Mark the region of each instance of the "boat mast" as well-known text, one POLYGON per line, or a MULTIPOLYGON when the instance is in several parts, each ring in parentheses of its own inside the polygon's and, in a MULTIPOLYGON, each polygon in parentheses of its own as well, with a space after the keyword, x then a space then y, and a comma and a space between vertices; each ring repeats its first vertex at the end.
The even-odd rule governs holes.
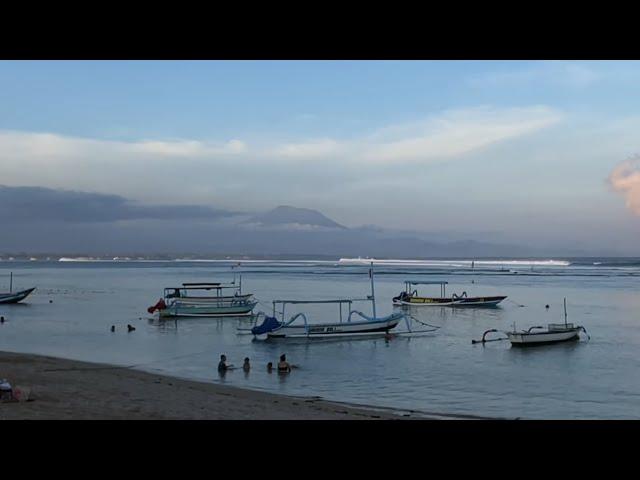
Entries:
POLYGON ((564 299, 564 309, 565 325, 565 329, 567 326, 567 318, 566 301, 566 296, 564 299))
POLYGON ((12 272, 10 272, 10 293, 12 293, 12 272))
MULTIPOLYGON (((232 265, 231 268, 234 274, 232 284, 236 286, 236 269, 238 269, 241 265, 240 261, 239 263, 238 261, 237 265, 232 265)), ((242 280, 241 273, 238 273, 239 281, 239 290, 238 292, 241 296, 242 292, 242 280)))
POLYGON ((369 272, 370 279, 371 281, 371 298, 373 309, 373 318, 377 318, 376 314, 376 310, 375 295, 374 290, 373 269, 373 262, 371 262, 371 266, 369 272))

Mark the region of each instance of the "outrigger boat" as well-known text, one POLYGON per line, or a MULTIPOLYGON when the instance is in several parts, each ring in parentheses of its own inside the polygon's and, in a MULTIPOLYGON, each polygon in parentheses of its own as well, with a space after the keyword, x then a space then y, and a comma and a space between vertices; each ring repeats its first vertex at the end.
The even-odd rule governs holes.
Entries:
MULTIPOLYGON (((406 321, 406 314, 397 312, 384 317, 376 317, 376 310, 372 270, 370 270, 371 286, 371 295, 364 299, 297 300, 273 300, 273 316, 268 316, 261 312, 256 318, 256 325, 249 331, 255 336, 266 334, 267 339, 295 339, 344 338, 382 336, 387 335, 404 317, 406 321), (339 308, 339 321, 320 323, 309 323, 306 314, 301 312, 294 314, 289 320, 285 322, 285 309, 287 304, 291 305, 314 304, 337 304, 339 308), (357 301, 372 301, 373 317, 368 316, 360 311, 352 310, 352 304, 357 301), (347 306, 348 314, 345 322, 343 318, 343 305, 347 306), (261 325, 257 325, 258 317, 262 315, 266 317, 261 325), (351 320, 355 316, 362 318, 357 320, 351 320), (277 319, 279 314, 281 320, 277 319)), ((407 319, 407 327, 410 328, 407 319)))
POLYGON ((14 304, 19 302, 23 300, 28 296, 36 289, 35 287, 28 289, 16 292, 12 292, 12 271, 10 274, 10 287, 9 292, 0 293, 0 304, 14 304))
POLYGON ((182 304, 189 304, 218 303, 222 301, 243 300, 248 300, 254 294, 241 294, 242 285, 240 276, 240 281, 238 285, 235 285, 235 281, 230 283, 183 283, 182 287, 164 288, 164 298, 167 299, 179 300, 182 304), (190 295, 189 292, 194 290, 199 291, 214 291, 215 295, 204 296, 200 295, 190 295), (237 290, 233 295, 223 295, 225 289, 237 290))
POLYGON ((173 287, 165 288, 163 296, 156 305, 148 308, 148 312, 152 314, 158 310, 160 318, 175 317, 209 317, 232 316, 245 316, 252 315, 252 310, 258 302, 251 300, 252 294, 242 294, 241 278, 237 286, 234 281, 226 284, 220 283, 183 283, 181 287, 173 287), (191 295, 192 292, 213 291, 216 295, 191 295), (235 290, 234 295, 224 295, 224 290, 235 290))
POLYGON ((527 330, 517 331, 514 324, 513 331, 500 331, 496 329, 491 329, 484 332, 481 340, 472 340, 472 343, 484 343, 492 341, 498 341, 507 339, 511 342, 512 346, 529 346, 544 345, 575 340, 579 340, 579 333, 582 331, 590 338, 586 330, 583 326, 576 326, 572 323, 567 323, 566 302, 564 299, 565 322, 558 324, 548 324, 546 330, 541 326, 537 326, 531 327, 527 330), (498 332, 505 334, 507 338, 486 339, 487 333, 498 332))
POLYGON ((393 298, 393 304, 399 306, 441 306, 464 307, 474 307, 495 306, 508 297, 505 296, 468 297, 466 291, 459 295, 454 294, 450 297, 446 297, 446 285, 449 283, 445 281, 405 281, 405 289, 397 296, 393 298), (419 296, 417 290, 412 288, 416 285, 440 285, 440 297, 427 297, 419 296))

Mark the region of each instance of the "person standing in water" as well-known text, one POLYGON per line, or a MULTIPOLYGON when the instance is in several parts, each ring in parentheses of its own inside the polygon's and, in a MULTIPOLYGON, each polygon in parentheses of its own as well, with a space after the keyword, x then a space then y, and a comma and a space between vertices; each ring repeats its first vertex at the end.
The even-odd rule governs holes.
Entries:
POLYGON ((244 372, 249 372, 250 370, 250 359, 247 357, 245 357, 243 367, 242 367, 244 372))
POLYGON ((226 355, 222 354, 220 358, 220 361, 218 365, 218 372, 223 373, 230 369, 231 369, 232 365, 227 365, 226 361, 227 359, 226 355))
POLYGON ((289 373, 291 372, 291 368, 290 364, 286 361, 286 356, 287 355, 283 354, 280 357, 280 361, 279 361, 277 369, 278 369, 278 373, 289 373))

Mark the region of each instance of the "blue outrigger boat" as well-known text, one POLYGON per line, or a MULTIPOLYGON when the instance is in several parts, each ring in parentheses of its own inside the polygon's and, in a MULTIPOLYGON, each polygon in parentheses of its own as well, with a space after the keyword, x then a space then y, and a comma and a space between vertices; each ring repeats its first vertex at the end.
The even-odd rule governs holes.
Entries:
POLYGON ((239 332, 246 331, 256 336, 266 335, 267 339, 329 339, 386 336, 395 328, 402 319, 407 320, 407 328, 411 330, 405 313, 396 312, 384 317, 377 317, 373 281, 373 273, 371 269, 369 273, 371 280, 371 295, 361 299, 296 300, 273 300, 273 316, 267 316, 261 312, 256 317, 256 325, 250 329, 237 328, 239 332), (339 321, 324 323, 310 323, 305 313, 301 312, 295 314, 286 322, 285 311, 286 305, 301 305, 303 304, 334 304, 339 306, 339 321), (351 308, 354 301, 371 301, 373 313, 372 317, 351 308), (345 321, 343 314, 343 305, 347 306, 348 314, 345 321), (257 325, 258 317, 264 315, 265 319, 261 325, 257 325), (352 320, 353 317, 361 317, 357 320, 352 320))

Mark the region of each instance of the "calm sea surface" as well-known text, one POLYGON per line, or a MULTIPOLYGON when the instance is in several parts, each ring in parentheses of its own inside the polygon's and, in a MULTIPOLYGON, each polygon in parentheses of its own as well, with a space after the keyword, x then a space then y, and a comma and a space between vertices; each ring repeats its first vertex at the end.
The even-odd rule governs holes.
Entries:
MULTIPOLYGON (((122 365, 199 380, 294 395, 321 396, 327 399, 421 411, 511 418, 554 419, 609 419, 640 418, 640 262, 634 260, 595 264, 594 259, 567 264, 475 264, 475 271, 466 263, 451 261, 411 265, 381 265, 374 267, 378 316, 393 312, 391 299, 403 289, 403 280, 448 280, 447 293, 467 291, 469 295, 509 295, 498 309, 413 308, 409 313, 422 322, 440 327, 436 331, 412 337, 304 342, 259 341, 237 332, 237 327, 252 327, 253 319, 189 319, 158 321, 145 311, 160 298, 163 288, 186 282, 232 280, 231 263, 209 262, 0 262, 0 291, 8 291, 9 271, 13 271, 13 290, 37 286, 37 290, 21 305, 0 305, 5 321, 0 327, 0 350, 41 354, 122 365), (564 321, 562 299, 567 298, 569 322, 585 326, 592 339, 581 336, 581 341, 526 349, 512 348, 507 341, 472 346, 487 328, 518 329, 564 321), (237 367, 249 356, 253 367, 249 374, 234 369, 221 379, 215 368, 222 352, 237 367), (287 375, 267 374, 266 362, 275 361, 282 352, 300 368, 287 375), (127 334, 126 324, 136 326, 136 331, 127 334)), ((269 311, 273 299, 315 299, 363 297, 371 293, 367 265, 345 265, 334 262, 270 262, 242 263, 243 293, 253 293, 260 302, 255 311, 269 311)), ((288 305, 287 316, 304 310, 311 321, 335 321, 339 315, 337 305, 288 305)), ((419 293, 439 296, 438 286, 423 286, 419 293)), ((370 315, 371 302, 363 302, 355 306, 370 315)), ((415 331, 428 328, 412 321, 415 331)))

